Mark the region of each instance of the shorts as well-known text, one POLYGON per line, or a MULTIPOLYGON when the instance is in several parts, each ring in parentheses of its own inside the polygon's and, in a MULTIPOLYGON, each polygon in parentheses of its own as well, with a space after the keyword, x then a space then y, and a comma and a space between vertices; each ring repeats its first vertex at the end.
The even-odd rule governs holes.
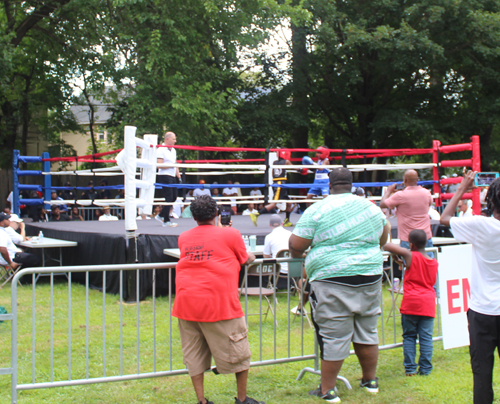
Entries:
POLYGON ((184 362, 188 370, 190 376, 196 376, 210 369, 213 355, 218 373, 225 374, 241 372, 250 368, 250 358, 251 354, 247 335, 248 331, 246 326, 245 317, 215 322, 197 322, 178 319, 184 362))
MULTIPOLYGON (((274 195, 273 196, 273 200, 288 200, 290 199, 288 195, 287 190, 286 188, 276 187, 278 188, 273 188, 274 195)), ((280 185, 283 183, 287 183, 284 181, 277 181, 273 183, 276 184, 280 185)))
POLYGON ((319 184, 314 183, 313 185, 317 185, 315 187, 311 187, 308 191, 308 195, 310 194, 318 196, 320 195, 324 196, 325 195, 329 195, 330 191, 329 190, 329 185, 328 183, 324 184, 319 184))
POLYGON ((311 286, 311 292, 309 298, 312 311, 312 316, 321 352, 321 359, 329 361, 342 360, 349 357, 351 342, 369 345, 378 345, 377 321, 381 312, 380 306, 381 298, 381 280, 371 285, 354 287, 319 281, 312 281, 311 286))

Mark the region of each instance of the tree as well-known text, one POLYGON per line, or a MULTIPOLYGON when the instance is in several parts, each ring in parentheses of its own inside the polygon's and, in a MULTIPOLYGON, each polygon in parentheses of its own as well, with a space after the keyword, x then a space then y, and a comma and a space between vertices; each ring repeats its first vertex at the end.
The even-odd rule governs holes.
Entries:
POLYGON ((370 148, 429 146, 432 138, 440 139, 444 142, 466 141, 475 133, 486 137, 498 123, 498 99, 500 79, 497 68, 500 46, 499 1, 456 2, 448 1, 423 1, 403 2, 394 0, 348 1, 311 0, 304 5, 312 16, 310 23, 306 24, 307 42, 294 41, 294 58, 300 57, 301 73, 295 73, 296 64, 291 67, 295 87, 299 85, 309 98, 308 111, 311 122, 309 136, 320 137, 331 147, 370 148))
POLYGON ((124 62, 120 74, 128 80, 116 83, 122 101, 116 104, 113 126, 118 134, 125 123, 137 126, 140 133, 154 133, 163 134, 167 129, 177 132, 182 143, 205 145, 225 144, 230 137, 230 130, 238 125, 237 120, 238 108, 242 101, 239 91, 242 87, 240 72, 245 67, 240 64, 239 53, 244 46, 252 46, 267 37, 266 28, 279 22, 279 4, 266 0, 236 1, 229 3, 217 0, 204 1, 194 0, 175 0, 168 2, 146 1, 142 2, 122 1, 114 11, 115 30, 120 51, 124 62))

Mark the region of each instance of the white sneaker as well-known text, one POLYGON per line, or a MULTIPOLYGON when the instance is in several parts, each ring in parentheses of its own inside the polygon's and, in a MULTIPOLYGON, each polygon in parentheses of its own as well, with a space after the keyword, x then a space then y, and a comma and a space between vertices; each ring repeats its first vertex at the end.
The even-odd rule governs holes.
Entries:
POLYGON ((164 223, 162 218, 158 215, 154 216, 154 219, 158 221, 163 224, 164 223))
POLYGON ((298 316, 303 315, 301 316, 305 316, 305 312, 303 311, 301 307, 297 306, 291 309, 291 313, 296 315, 298 316))
POLYGON ((168 222, 163 223, 163 227, 177 227, 178 225, 177 223, 171 222, 170 221, 168 222))

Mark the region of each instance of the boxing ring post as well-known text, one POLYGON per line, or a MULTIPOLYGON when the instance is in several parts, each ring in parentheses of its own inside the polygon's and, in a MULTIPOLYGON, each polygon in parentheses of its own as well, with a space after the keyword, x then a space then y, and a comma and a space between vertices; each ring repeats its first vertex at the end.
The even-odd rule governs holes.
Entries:
POLYGON ((19 181, 18 174, 17 170, 18 170, 20 151, 15 149, 13 152, 13 161, 12 165, 13 179, 13 185, 12 190, 13 194, 11 210, 14 213, 20 216, 19 197, 19 181))
POLYGON ((270 150, 268 147, 265 152, 265 168, 266 166, 264 177, 265 179, 266 187, 264 187, 264 206, 268 204, 269 200, 269 190, 270 184, 272 180, 270 178, 270 150))
MULTIPOLYGON (((51 200, 51 175, 46 173, 43 177, 43 187, 44 185, 43 194, 43 200, 47 201, 51 200)), ((43 152, 42 155, 42 172, 50 173, 51 169, 51 162, 49 161, 43 161, 50 158, 50 156, 48 152, 43 152)), ((44 205, 45 210, 50 208, 50 206, 48 205, 44 205)))
POLYGON ((438 140, 433 140, 433 144, 432 161, 435 165, 433 168, 433 182, 434 180, 433 189, 433 193, 440 196, 436 199, 436 207, 441 207, 442 205, 441 192, 441 188, 439 182, 440 179, 439 174, 439 147, 442 143, 438 140))
MULTIPOLYGON (((480 140, 479 136, 475 135, 471 137, 472 143, 472 170, 474 171, 481 172, 480 144, 480 140)), ((480 215, 481 211, 480 192, 479 188, 474 188, 472 192, 473 210, 474 215, 480 215)))

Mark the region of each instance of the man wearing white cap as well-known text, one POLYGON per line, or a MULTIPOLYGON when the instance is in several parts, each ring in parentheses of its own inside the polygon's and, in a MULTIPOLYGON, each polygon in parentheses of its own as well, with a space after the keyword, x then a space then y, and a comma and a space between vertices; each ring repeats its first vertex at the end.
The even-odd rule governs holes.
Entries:
POLYGON ((10 225, 4 229, 10 237, 14 244, 18 244, 21 242, 26 240, 25 225, 23 221, 19 216, 15 214, 10 214, 10 225), (16 230, 17 227, 19 230, 19 234, 16 230))
MULTIPOLYGON (((283 221, 281 217, 277 214, 273 214, 270 219, 269 225, 273 230, 265 238, 263 254, 264 252, 264 258, 276 258, 276 254, 281 250, 288 250, 289 243, 289 239, 292 233, 283 227, 283 221)), ((281 274, 288 274, 288 263, 281 263, 281 274)))
POLYGON ((0 265, 9 266, 15 271, 21 263, 25 267, 35 267, 40 265, 40 258, 33 254, 25 253, 15 245, 5 229, 10 226, 10 220, 11 216, 1 212, 0 215, 0 265))

